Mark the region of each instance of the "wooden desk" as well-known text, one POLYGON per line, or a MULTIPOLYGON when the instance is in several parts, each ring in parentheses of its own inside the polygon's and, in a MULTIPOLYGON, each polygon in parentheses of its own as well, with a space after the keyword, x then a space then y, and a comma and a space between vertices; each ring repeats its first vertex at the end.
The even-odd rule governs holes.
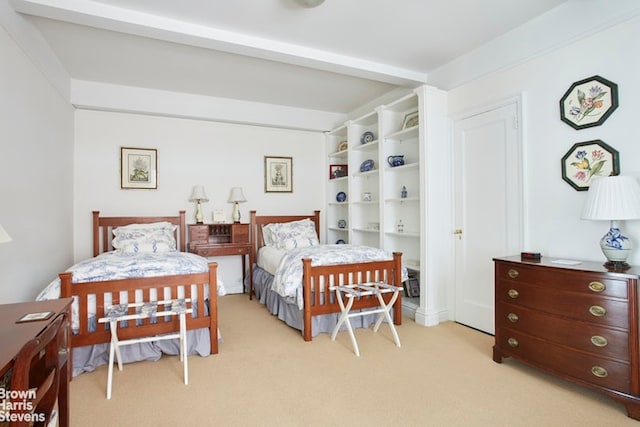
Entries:
MULTIPOLYGON (((0 344, 0 379, 4 376, 13 365, 15 357, 25 343, 35 337, 52 321, 60 314, 64 314, 67 318, 63 325, 67 330, 67 338, 70 331, 70 307, 72 302, 71 298, 53 300, 0 305, 0 344), (19 323, 15 322, 25 314, 52 310, 54 314, 48 320, 19 323)), ((71 378, 71 370, 69 353, 70 349, 66 348, 60 353, 60 380, 58 397, 59 415, 59 425, 64 427, 69 425, 69 382, 71 378)))
POLYGON ((205 257, 228 256, 239 255, 242 259, 242 278, 243 294, 245 291, 246 261, 246 257, 248 257, 249 265, 248 271, 249 279, 249 288, 250 300, 252 296, 252 277, 254 258, 253 246, 249 243, 231 243, 209 244, 199 244, 193 245, 189 242, 189 251, 198 255, 205 257))
POLYGON ((253 246, 250 242, 249 231, 249 224, 245 223, 234 223, 230 224, 192 224, 188 226, 189 238, 188 251, 204 257, 230 256, 237 255, 242 257, 242 279, 243 293, 245 292, 246 264, 246 258, 248 258, 249 264, 248 272, 249 276, 249 295, 251 300, 253 284, 252 275, 254 260, 253 246))

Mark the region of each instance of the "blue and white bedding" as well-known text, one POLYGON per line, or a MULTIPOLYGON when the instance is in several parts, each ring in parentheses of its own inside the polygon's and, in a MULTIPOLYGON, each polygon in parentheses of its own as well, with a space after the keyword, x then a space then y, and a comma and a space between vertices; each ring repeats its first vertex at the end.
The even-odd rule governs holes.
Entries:
MULTIPOLYGON (((365 246, 336 244, 316 245, 293 249, 285 253, 280 262, 279 266, 274 275, 272 290, 282 296, 293 301, 298 305, 299 309, 303 309, 303 294, 301 285, 303 274, 302 258, 312 258, 312 266, 380 261, 393 259, 392 255, 382 249, 365 246)), ((407 270, 403 268, 402 277, 403 282, 407 277, 407 270)))
MULTIPOLYGON (((151 277, 208 272, 208 259, 191 253, 177 251, 161 253, 123 253, 118 250, 101 254, 96 257, 83 260, 66 270, 73 272, 72 282, 92 282, 130 278, 151 277)), ((56 278, 37 296, 36 300, 47 300, 60 298, 60 279, 56 278)), ((78 304, 74 301, 72 308, 72 331, 78 331, 78 304)), ((90 317, 95 315, 95 300, 88 302, 89 313, 90 317)), ((218 278, 218 295, 222 296, 226 293, 223 283, 218 278)), ((126 299, 126 292, 121 296, 126 299)), ((203 295, 206 300, 208 295, 203 295)), ((161 296, 161 300, 167 296, 161 296)))
MULTIPOLYGON (((159 253, 131 253, 119 250, 111 252, 107 252, 90 259, 84 260, 66 270, 73 272, 72 282, 93 282, 128 278, 151 277, 208 272, 208 259, 190 253, 174 251, 159 253)), ((162 354, 178 354, 179 350, 177 339, 129 345, 122 348, 123 363, 145 360, 158 360, 162 354)), ((108 363, 108 343, 73 348, 73 376, 92 371, 98 366, 108 363)), ((209 333, 206 329, 188 330, 188 354, 197 354, 204 356, 210 355, 210 344, 209 333)), ((61 294, 60 279, 56 278, 37 296, 37 300, 59 299, 61 294)), ((95 296, 87 301, 89 330, 95 330, 97 323, 96 319, 95 296)), ((79 305, 75 300, 72 304, 72 332, 78 332, 79 305)), ((218 276, 217 283, 217 293, 221 296, 226 293, 223 283, 218 276)), ((170 299, 169 295, 155 295, 151 292, 151 298, 170 299)), ((125 302, 127 297, 126 292, 119 296, 120 302, 125 302)), ((178 297, 184 297, 184 289, 179 289, 178 297)), ((109 296, 105 294, 105 305, 110 303, 109 296)), ((206 294, 202 296, 206 301, 210 296, 206 294)), ((142 298, 141 291, 135 297, 142 298)), ((194 303, 200 295, 193 297, 194 303)))

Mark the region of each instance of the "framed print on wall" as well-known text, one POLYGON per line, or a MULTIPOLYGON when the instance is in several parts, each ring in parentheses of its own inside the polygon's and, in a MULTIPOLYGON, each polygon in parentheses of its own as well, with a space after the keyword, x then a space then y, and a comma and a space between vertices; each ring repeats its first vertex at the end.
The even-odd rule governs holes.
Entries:
POLYGON ((562 159, 562 179, 578 191, 585 191, 589 188, 592 178, 596 176, 606 177, 607 176, 614 176, 619 174, 619 152, 599 139, 574 144, 562 159))
POLYGON ((292 192, 292 157, 278 157, 264 156, 265 180, 265 192, 292 192))
POLYGON ((157 189, 157 149, 136 148, 121 147, 121 189, 157 189))
POLYGON ((609 117, 618 106, 618 93, 617 84, 596 75, 574 83, 572 85, 563 96, 560 101, 560 112, 561 120, 577 130, 600 125, 609 117))

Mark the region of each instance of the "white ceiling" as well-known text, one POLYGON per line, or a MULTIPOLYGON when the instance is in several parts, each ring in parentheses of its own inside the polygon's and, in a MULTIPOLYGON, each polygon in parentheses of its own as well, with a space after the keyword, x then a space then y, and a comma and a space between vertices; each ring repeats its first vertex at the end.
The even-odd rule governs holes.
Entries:
POLYGON ((298 6, 293 0, 12 0, 12 6, 34 24, 72 79, 195 94, 339 113, 347 113, 399 87, 415 87, 427 82, 431 71, 567 1, 566 0, 327 0, 318 7, 310 9, 298 6))

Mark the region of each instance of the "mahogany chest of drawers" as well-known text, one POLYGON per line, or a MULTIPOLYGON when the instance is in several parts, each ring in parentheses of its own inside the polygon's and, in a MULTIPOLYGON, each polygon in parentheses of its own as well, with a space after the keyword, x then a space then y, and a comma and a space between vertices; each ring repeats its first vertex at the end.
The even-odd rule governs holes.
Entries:
POLYGON ((539 261, 522 261, 519 256, 495 259, 495 344, 493 348, 493 360, 501 364, 503 357, 511 357, 564 379, 601 391, 624 404, 630 417, 640 420, 640 367, 638 301, 638 279, 640 270, 633 268, 623 271, 610 271, 600 263, 584 261, 570 265, 560 260, 543 258, 539 261))

